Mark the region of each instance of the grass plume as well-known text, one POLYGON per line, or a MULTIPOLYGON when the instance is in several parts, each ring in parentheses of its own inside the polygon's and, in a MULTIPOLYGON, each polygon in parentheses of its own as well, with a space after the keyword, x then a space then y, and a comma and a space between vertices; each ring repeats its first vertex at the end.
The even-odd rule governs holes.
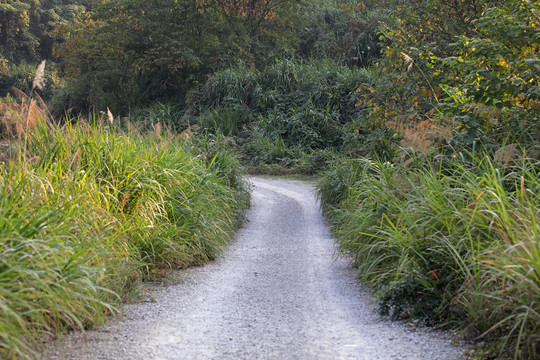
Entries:
POLYGON ((32 85, 32 91, 37 88, 37 89, 42 90, 45 85, 45 68, 46 60, 43 60, 38 66, 36 72, 32 85))

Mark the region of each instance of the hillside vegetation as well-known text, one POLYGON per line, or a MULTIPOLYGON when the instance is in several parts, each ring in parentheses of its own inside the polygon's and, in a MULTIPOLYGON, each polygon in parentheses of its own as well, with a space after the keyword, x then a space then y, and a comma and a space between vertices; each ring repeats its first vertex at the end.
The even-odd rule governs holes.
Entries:
MULTIPOLYGON (((246 197, 238 161, 252 173, 299 173, 319 175, 318 194, 344 254, 352 257, 364 284, 376 293, 381 312, 397 319, 456 329, 469 341, 483 344, 485 358, 537 359, 540 328, 540 162, 540 5, 530 0, 447 1, 439 0, 316 0, 204 0, 8 1, 0 5, 0 93, 2 99, 2 134, 11 140, 3 159, 6 183, 28 179, 5 194, 21 191, 24 199, 38 198, 28 204, 41 220, 50 208, 55 217, 70 213, 53 225, 35 229, 74 228, 70 242, 80 244, 82 238, 102 237, 112 245, 64 247, 43 244, 44 251, 71 251, 82 265, 124 266, 126 270, 87 275, 99 289, 111 289, 122 296, 138 282, 118 280, 124 275, 133 280, 168 266, 186 266, 214 256, 222 241, 206 244, 207 230, 228 233, 232 218, 220 224, 221 214, 240 213, 246 197), (72 181, 103 195, 66 195, 72 181), (95 233, 95 224, 85 218, 102 218, 105 235, 95 233), (42 59, 44 68, 42 82, 34 83, 35 68, 42 59), (47 199, 51 196, 73 199, 61 207, 47 199), (73 207, 89 196, 99 205, 73 207), (216 202, 215 208, 202 206, 210 199, 216 202), (13 114, 26 114, 15 122, 13 114), (90 252, 104 247, 104 254, 90 252)), ((97 290, 90 304, 108 304, 109 290, 97 290)), ((4 348, 26 354, 17 335, 4 348)), ((53 331, 48 320, 28 332, 53 331)), ((7 224, 10 238, 25 232, 7 224)), ((14 321, 19 324, 40 324, 40 320, 14 321)), ((51 235, 56 245, 65 235, 51 235)), ((25 223, 20 212, 10 217, 25 223)), ((56 323, 74 324, 68 317, 56 323)))

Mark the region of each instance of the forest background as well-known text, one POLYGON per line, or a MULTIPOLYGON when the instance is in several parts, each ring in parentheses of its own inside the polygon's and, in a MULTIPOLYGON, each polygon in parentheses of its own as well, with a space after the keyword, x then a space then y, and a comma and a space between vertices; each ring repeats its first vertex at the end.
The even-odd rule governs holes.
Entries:
MULTIPOLYGON (((485 357, 537 358, 540 329, 540 115, 540 4, 525 0, 363 0, 152 0, 0 1, 0 61, 1 133, 10 143, 3 152, 3 210, 22 206, 12 203, 15 190, 34 196, 36 186, 49 195, 39 194, 41 207, 27 204, 42 222, 44 209, 58 211, 43 183, 65 185, 66 177, 80 182, 80 171, 96 167, 87 188, 104 187, 99 208, 127 226, 122 231, 124 242, 108 243, 101 254, 72 252, 79 264, 69 290, 92 287, 93 301, 79 299, 88 316, 78 319, 73 304, 50 317, 52 302, 39 305, 40 312, 16 288, 2 298, 2 306, 12 310, 0 329, 1 349, 10 356, 32 356, 37 337, 71 327, 86 327, 111 309, 117 296, 124 297, 165 267, 185 266, 215 256, 220 246, 200 243, 205 236, 197 233, 206 219, 186 217, 201 201, 172 189, 187 177, 202 186, 209 175, 221 187, 215 214, 233 206, 239 217, 247 201, 239 161, 249 173, 290 173, 317 174, 320 200, 344 253, 352 255, 363 283, 377 294, 381 313, 403 320, 457 329, 468 339, 485 344, 485 357), (151 223, 164 218, 175 225, 158 235, 133 226, 141 216, 151 223), (166 163, 175 175, 167 179, 157 168, 154 156, 165 148, 172 152, 166 163), (151 216, 135 212, 150 202, 155 205, 151 216), (122 266, 128 275, 121 279, 111 275, 122 266), (169 235, 180 227, 184 233, 173 241, 169 235), (28 178, 29 168, 40 175, 28 178), (115 206, 102 202, 114 198, 115 206), (173 159, 183 157, 184 165, 173 159)), ((15 227, 10 211, 4 210, 2 252, 13 256, 2 259, 2 278, 8 283, 19 275, 17 266, 36 268, 36 263, 21 265, 20 245, 27 255, 36 240, 56 260, 60 232, 48 231, 52 226, 15 227)), ((216 228, 226 234, 237 220, 225 225, 216 222, 216 228)), ((215 187, 202 197, 217 195, 215 187)))

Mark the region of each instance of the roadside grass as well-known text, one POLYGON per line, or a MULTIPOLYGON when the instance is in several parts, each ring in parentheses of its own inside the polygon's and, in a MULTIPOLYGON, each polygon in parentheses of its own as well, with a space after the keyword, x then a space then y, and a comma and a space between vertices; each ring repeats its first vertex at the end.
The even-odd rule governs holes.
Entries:
POLYGON ((540 313, 540 210, 539 164, 529 159, 505 165, 497 164, 488 156, 468 154, 436 164, 428 162, 407 167, 390 163, 365 159, 338 159, 320 178, 318 188, 323 207, 330 217, 342 251, 353 257, 361 280, 378 292, 380 312, 396 319, 423 319, 428 323, 462 329, 469 337, 490 342, 493 355, 531 360, 539 355, 540 313))
POLYGON ((3 111, 11 111, 9 129, 13 130, 2 154, 0 172, 0 358, 39 358, 39 341, 46 335, 56 336, 70 328, 83 329, 95 326, 118 311, 119 303, 137 292, 143 279, 152 278, 164 268, 180 268, 200 264, 216 257, 230 238, 249 202, 249 196, 238 162, 232 154, 214 147, 212 152, 202 150, 204 143, 158 132, 144 133, 123 131, 114 124, 101 122, 99 118, 69 119, 62 125, 53 124, 46 111, 31 101, 26 101, 26 106, 3 104, 3 111))

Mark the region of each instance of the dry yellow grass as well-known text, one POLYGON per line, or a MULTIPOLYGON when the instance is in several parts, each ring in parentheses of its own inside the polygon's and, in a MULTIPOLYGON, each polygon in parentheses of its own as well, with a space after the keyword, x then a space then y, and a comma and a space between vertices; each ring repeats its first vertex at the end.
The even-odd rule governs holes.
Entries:
POLYGON ((28 132, 35 128, 41 121, 53 120, 45 104, 39 95, 35 94, 32 99, 18 89, 13 88, 13 93, 20 99, 0 102, 0 114, 1 118, 0 127, 0 135, 6 138, 11 139, 16 138, 21 139, 27 136, 28 132))
POLYGON ((34 90, 37 89, 42 90, 45 84, 45 78, 44 74, 46 61, 44 60, 38 65, 35 76, 33 80, 31 97, 13 86, 11 90, 17 99, 8 99, 0 102, 0 136, 9 139, 17 138, 20 140, 27 137, 29 132, 42 122, 52 120, 52 117, 44 101, 34 90))
POLYGON ((421 121, 418 120, 417 116, 409 115, 397 117, 395 121, 387 122, 387 126, 395 130, 397 134, 401 135, 402 139, 400 145, 405 148, 412 148, 417 152, 425 153, 430 151, 434 146, 438 146, 451 137, 452 137, 452 129, 436 119, 429 119, 421 121))

